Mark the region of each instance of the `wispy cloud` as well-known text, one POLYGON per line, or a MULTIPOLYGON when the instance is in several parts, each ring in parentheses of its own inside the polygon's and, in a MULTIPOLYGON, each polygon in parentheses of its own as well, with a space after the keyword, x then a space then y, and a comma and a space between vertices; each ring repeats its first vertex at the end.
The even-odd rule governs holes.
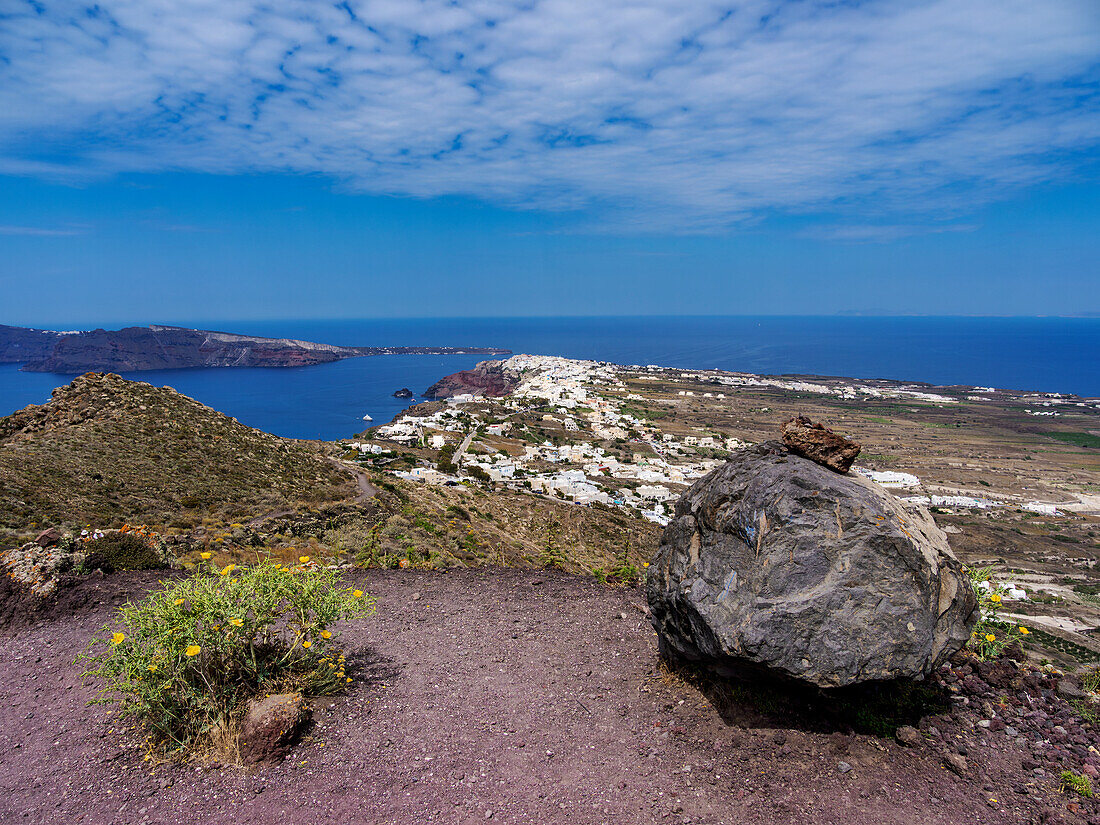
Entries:
POLYGON ((1028 186, 1071 179, 1100 145, 1100 7, 1090 0, 919 0, 909 3, 751 0, 730 4, 668 0, 359 0, 323 5, 307 0, 103 0, 92 6, 60 0, 17 6, 0 28, 0 172, 71 177, 126 171, 190 170, 219 173, 283 171, 327 174, 361 191, 420 197, 464 195, 525 209, 590 209, 610 226, 710 231, 777 212, 825 214, 857 224, 873 214, 918 227, 1028 186))
POLYGON ((72 236, 86 234, 88 230, 82 227, 66 227, 62 228, 9 225, 0 225, 0 235, 17 236, 39 236, 43 237, 72 236))
POLYGON ((869 224, 823 225, 806 229, 799 233, 802 237, 817 239, 848 241, 858 243, 887 243, 909 236, 948 233, 964 233, 977 231, 981 228, 979 224, 961 223, 940 224, 933 222, 917 224, 869 224))

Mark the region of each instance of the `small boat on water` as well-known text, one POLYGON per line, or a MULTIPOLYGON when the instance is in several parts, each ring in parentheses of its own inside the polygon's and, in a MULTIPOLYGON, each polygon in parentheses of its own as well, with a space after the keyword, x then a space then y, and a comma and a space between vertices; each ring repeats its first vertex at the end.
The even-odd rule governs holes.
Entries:
POLYGON ((367 421, 372 421, 373 419, 369 414, 362 417, 362 420, 367 421))

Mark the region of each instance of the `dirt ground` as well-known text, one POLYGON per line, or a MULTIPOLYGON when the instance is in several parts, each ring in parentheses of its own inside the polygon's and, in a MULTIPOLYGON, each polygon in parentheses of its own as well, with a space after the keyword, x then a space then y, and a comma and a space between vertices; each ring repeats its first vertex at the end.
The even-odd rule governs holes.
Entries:
POLYGON ((87 705, 95 686, 82 684, 75 657, 117 604, 155 584, 156 576, 134 573, 81 581, 61 614, 0 630, 0 822, 51 823, 403 823, 763 823, 812 822, 824 825, 1085 822, 1097 812, 1058 793, 1053 776, 1021 786, 1021 754, 1002 733, 987 728, 953 734, 945 720, 920 748, 905 748, 890 740, 767 723, 729 725, 698 690, 661 669, 641 593, 555 572, 487 568, 436 573, 374 570, 354 576, 378 599, 378 615, 343 628, 343 639, 357 678, 349 694, 316 709, 313 733, 281 765, 247 770, 235 767, 151 765, 133 731, 119 731, 106 705, 87 705), (944 769, 946 747, 965 751, 969 766, 962 778, 944 769))

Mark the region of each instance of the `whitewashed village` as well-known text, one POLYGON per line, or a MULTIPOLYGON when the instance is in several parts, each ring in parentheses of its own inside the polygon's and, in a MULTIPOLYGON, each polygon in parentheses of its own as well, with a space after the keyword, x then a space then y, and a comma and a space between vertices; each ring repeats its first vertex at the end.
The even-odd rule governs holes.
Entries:
MULTIPOLYGON (((808 381, 709 371, 690 371, 654 366, 625 366, 550 356, 516 355, 500 363, 500 371, 516 383, 507 397, 491 398, 476 392, 459 393, 441 402, 418 405, 344 446, 378 467, 385 467, 404 446, 445 452, 444 462, 419 453, 414 466, 390 470, 399 477, 431 484, 460 484, 471 480, 552 497, 579 505, 623 508, 662 526, 668 523, 673 504, 685 488, 721 464, 729 453, 753 441, 729 433, 726 427, 684 426, 680 409, 688 405, 721 411, 729 400, 727 394, 746 389, 771 389, 787 393, 832 397, 844 401, 900 401, 947 407, 989 401, 999 392, 991 388, 970 388, 962 397, 881 382, 808 381), (647 416, 643 405, 654 405, 663 412, 647 416), (553 438, 533 438, 535 431, 553 433, 553 438)), ((909 501, 940 508, 977 508, 1011 507, 1057 516, 1059 503, 1031 498, 1024 492, 980 495, 935 484, 927 485, 912 471, 856 466, 853 471, 895 491, 909 501)), ((1058 395, 1019 395, 1020 404, 1096 407, 1095 401, 1062 401, 1058 395)), ((1080 502, 1068 501, 1061 505, 1080 510, 1080 502)), ((1030 406, 1021 412, 1035 415, 1030 406)))

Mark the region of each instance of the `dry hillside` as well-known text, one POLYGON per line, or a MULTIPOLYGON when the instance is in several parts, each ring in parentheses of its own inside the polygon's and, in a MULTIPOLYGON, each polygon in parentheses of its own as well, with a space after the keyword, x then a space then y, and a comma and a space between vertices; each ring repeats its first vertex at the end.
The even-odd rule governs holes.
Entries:
POLYGON ((167 387, 128 381, 109 373, 89 373, 54 391, 52 400, 43 405, 31 405, 0 420, 0 528, 25 529, 30 523, 57 525, 109 524, 122 521, 168 524, 186 514, 242 517, 268 509, 349 497, 354 489, 351 475, 334 465, 317 445, 273 436, 246 426, 167 387))

